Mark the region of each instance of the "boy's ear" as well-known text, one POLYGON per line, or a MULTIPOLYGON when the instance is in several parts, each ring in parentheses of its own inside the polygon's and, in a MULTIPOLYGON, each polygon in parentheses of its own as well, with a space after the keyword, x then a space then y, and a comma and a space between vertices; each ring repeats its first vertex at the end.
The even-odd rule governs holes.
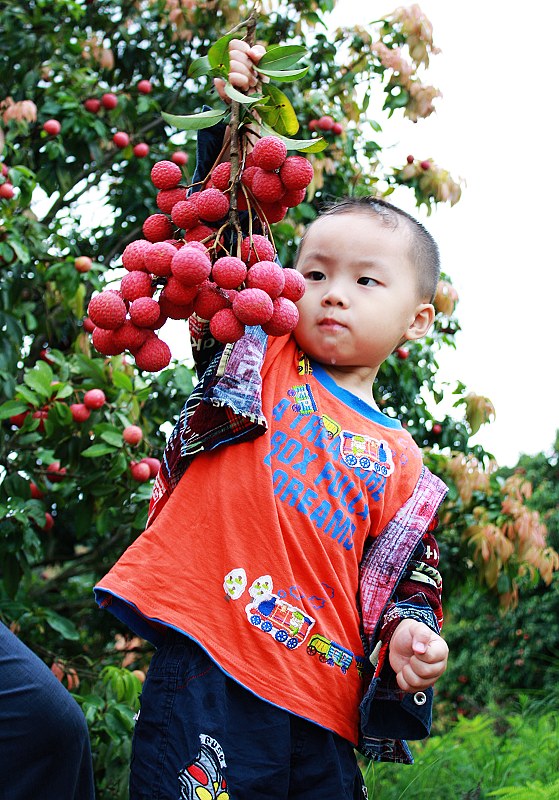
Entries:
POLYGON ((433 323, 435 315, 435 310, 433 304, 429 303, 422 303, 416 308, 415 316, 410 325, 406 333, 406 340, 416 340, 425 336, 429 330, 433 323))

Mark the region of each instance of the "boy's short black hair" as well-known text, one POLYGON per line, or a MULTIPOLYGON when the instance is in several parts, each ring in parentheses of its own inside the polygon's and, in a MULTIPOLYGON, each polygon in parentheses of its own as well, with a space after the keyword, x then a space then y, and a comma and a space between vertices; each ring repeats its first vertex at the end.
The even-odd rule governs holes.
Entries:
MULTIPOLYGON (((411 235, 410 248, 412 259, 417 271, 419 293, 422 299, 432 302, 435 294, 440 275, 440 258, 439 249, 433 237, 421 223, 408 213, 381 198, 368 196, 361 197, 347 197, 325 206, 320 212, 318 218, 341 213, 371 213, 380 218, 385 225, 394 229, 399 225, 401 220, 406 224, 411 235)), ((300 241, 295 258, 296 265, 305 239, 306 231, 300 241)))

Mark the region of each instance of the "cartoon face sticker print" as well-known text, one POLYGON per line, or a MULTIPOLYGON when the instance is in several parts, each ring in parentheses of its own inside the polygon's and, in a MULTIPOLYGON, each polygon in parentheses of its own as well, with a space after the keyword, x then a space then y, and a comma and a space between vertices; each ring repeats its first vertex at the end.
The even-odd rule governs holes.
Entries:
POLYGON ((234 568, 224 578, 223 586, 225 590, 227 599, 237 600, 241 597, 245 590, 247 585, 247 578, 245 570, 242 568, 234 568))
POLYGON ((250 596, 256 601, 268 599, 272 596, 273 588, 273 582, 270 575, 262 575, 254 581, 249 589, 250 596))

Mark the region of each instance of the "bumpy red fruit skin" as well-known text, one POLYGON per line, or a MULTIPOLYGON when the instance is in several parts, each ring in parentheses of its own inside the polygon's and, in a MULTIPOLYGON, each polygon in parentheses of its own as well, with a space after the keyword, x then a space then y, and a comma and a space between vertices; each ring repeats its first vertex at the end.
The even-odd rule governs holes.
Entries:
POLYGON ((210 281, 204 281, 200 286, 197 295, 193 302, 193 307, 194 311, 201 319, 210 320, 216 312, 224 308, 231 306, 231 302, 226 295, 227 293, 220 291, 215 283, 210 281))
POLYGON ((135 425, 130 425, 125 427, 122 433, 123 440, 128 444, 134 446, 138 444, 142 440, 143 436, 143 431, 139 426, 135 425))
POLYGON ((90 417, 91 411, 85 404, 81 403, 75 403, 70 405, 70 409, 72 416, 73 420, 78 423, 83 423, 90 417))
POLYGON ((171 237, 173 232, 173 228, 171 222, 165 214, 153 214, 148 217, 143 224, 142 231, 146 239, 151 242, 156 242, 163 241, 171 237))
POLYGON ((284 271, 277 263, 270 261, 261 261, 251 266, 247 273, 246 284, 247 288, 258 288, 263 290, 273 299, 281 294, 285 284, 284 271))
POLYGON ((281 200, 271 203, 260 203, 260 208, 261 216, 263 216, 270 225, 281 221, 286 215, 288 208, 284 203, 283 196, 281 200))
POLYGON ((270 319, 273 313, 273 302, 269 295, 261 289, 253 288, 249 288, 238 292, 233 301, 232 308, 235 315, 238 319, 246 325, 262 325, 270 319))
POLYGON ((180 166, 186 165, 188 161, 188 153, 181 151, 177 151, 171 155, 171 159, 173 162, 180 166))
POLYGON ((187 286, 173 276, 168 279, 165 289, 162 292, 159 299, 160 305, 166 314, 172 318, 177 318, 170 314, 164 302, 168 301, 176 306, 187 306, 191 304, 196 296, 198 289, 198 285, 187 286))
POLYGON ((115 292, 109 290, 105 290, 99 294, 93 297, 90 301, 88 307, 88 315, 93 323, 97 326, 106 329, 114 329, 122 325, 126 317, 126 306, 122 298, 115 292))
POLYGON ((286 190, 283 195, 281 201, 287 208, 297 207, 305 199, 306 193, 306 189, 295 189, 293 190, 286 190))
POLYGON ((173 189, 161 190, 158 193, 156 199, 156 204, 161 211, 166 214, 171 214, 172 211, 175 204, 186 199, 187 191, 185 187, 178 187, 173 189))
POLYGON ((279 175, 283 184, 287 190, 302 189, 306 188, 312 180, 314 173, 311 163, 305 158, 301 156, 289 156, 281 167, 279 175))
POLYGON ((175 320, 185 320, 189 318, 194 310, 192 303, 181 304, 173 303, 163 292, 159 299, 160 307, 167 318, 175 320))
POLYGON ((148 332, 145 328, 141 328, 135 325, 131 320, 127 319, 121 327, 112 332, 113 336, 113 345, 118 348, 119 353, 128 350, 133 354, 140 348, 147 338, 148 332))
POLYGON ((242 242, 241 247, 241 259, 250 266, 259 261, 266 260, 273 260, 275 255, 274 247, 267 238, 258 234, 254 234, 251 241, 251 237, 245 237, 242 242))
POLYGON ((140 483, 147 482, 150 478, 150 469, 149 465, 144 462, 131 462, 129 466, 131 475, 134 480, 140 483))
POLYGON ((231 174, 231 161, 220 162, 212 171, 211 176, 212 183, 215 188, 223 192, 228 188, 231 174))
POLYGON ((136 354, 135 359, 137 367, 142 370, 152 372, 157 372, 165 368, 170 363, 171 357, 171 353, 168 345, 153 334, 146 341, 136 354))
POLYGON ((93 345, 98 352, 107 356, 117 355, 123 352, 126 348, 118 343, 115 339, 115 335, 116 331, 96 327, 92 333, 92 341, 93 345))
POLYGON ((147 273, 136 271, 125 274, 121 280, 120 289, 122 295, 125 300, 133 301, 141 297, 151 297, 153 293, 152 281, 151 276, 147 273))
POLYGON ((191 229, 199 224, 199 218, 197 206, 197 192, 184 200, 176 202, 171 211, 171 217, 174 223, 180 228, 187 229, 191 229))
POLYGON ((215 222, 223 218, 229 212, 229 198, 222 192, 215 188, 205 189, 198 193, 197 208, 200 219, 209 222, 215 222))
POLYGON ((269 172, 257 167, 252 179, 251 191, 256 199, 263 202, 268 203, 274 202, 280 200, 284 192, 284 187, 282 182, 277 174, 273 172, 269 172))
POLYGON ((177 252, 177 248, 172 244, 167 241, 152 243, 150 253, 145 259, 146 266, 149 272, 160 277, 167 277, 171 275, 171 263, 172 259, 177 252))
MULTIPOLYGON (((207 225, 199 224, 185 232, 185 238, 188 243, 197 242, 201 242, 215 234, 215 230, 207 225)), ((211 240, 209 239, 207 245, 211 245, 211 240)))
POLYGON ((297 308, 293 302, 284 297, 280 296, 272 302, 274 307, 272 316, 269 321, 262 325, 262 329, 269 335, 276 336, 280 336, 289 333, 296 327, 299 317, 299 313, 297 308))
POLYGON ((302 298, 305 292, 306 285, 304 277, 296 269, 288 268, 284 270, 284 286, 281 295, 295 303, 302 298))
POLYGON ((211 262, 207 254, 201 252, 196 248, 190 247, 187 245, 174 254, 171 264, 171 268, 173 276, 186 286, 195 286, 208 278, 211 271, 211 262))
POLYGON ((150 468, 150 478, 155 478, 161 466, 161 463, 159 459, 152 457, 145 457, 138 463, 147 463, 150 468))
POLYGON ((279 168, 285 160, 287 153, 287 149, 285 143, 277 137, 273 136, 265 136, 256 142, 252 152, 253 163, 257 166, 261 167, 266 170, 274 170, 279 168))
POLYGON ((102 389, 92 389, 85 392, 84 396, 83 401, 87 408, 94 410, 101 408, 106 402, 106 397, 102 389))
POLYGON ((231 308, 224 308, 216 312, 212 317, 209 324, 210 330, 215 339, 223 343, 231 343, 237 341, 244 335, 245 329, 245 325, 239 321, 233 312, 231 308))
POLYGON ((131 241, 125 248, 122 255, 123 266, 129 271, 133 271, 137 270, 146 272, 145 257, 149 252, 153 244, 143 239, 131 241))
POLYGON ((172 161, 162 160, 154 164, 151 171, 151 180, 154 186, 159 189, 170 189, 176 187, 182 178, 182 172, 179 166, 172 161))
POLYGON ((159 303, 151 297, 139 297, 131 303, 129 310, 130 318, 133 323, 140 327, 150 327, 159 319, 160 311, 159 303))
POLYGON ((235 289, 244 281, 247 275, 247 268, 245 263, 239 258, 232 256, 224 256, 215 261, 212 268, 212 280, 220 287, 224 289, 235 289))

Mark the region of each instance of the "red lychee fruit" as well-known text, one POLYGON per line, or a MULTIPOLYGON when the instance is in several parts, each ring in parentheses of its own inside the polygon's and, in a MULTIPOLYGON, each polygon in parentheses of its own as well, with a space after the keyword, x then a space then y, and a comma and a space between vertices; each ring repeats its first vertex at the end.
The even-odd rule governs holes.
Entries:
POLYGON ((46 472, 46 476, 51 483, 58 483, 62 481, 66 473, 66 468, 60 466, 60 461, 54 461, 47 466, 46 472))
POLYGON ((30 481, 29 485, 32 499, 43 499, 44 495, 44 492, 40 490, 38 486, 32 481, 30 481))
POLYGON ((215 339, 223 343, 231 343, 240 339, 244 334, 245 330, 245 326, 236 316, 231 308, 223 308, 215 313, 212 317, 209 324, 210 331, 215 339))
POLYGON ((133 301, 141 297, 152 297, 154 290, 152 283, 152 279, 150 274, 138 271, 134 271, 125 274, 121 280, 120 289, 122 296, 125 300, 133 301))
POLYGON ((226 161, 217 165, 211 172, 211 178, 213 186, 217 189, 223 192, 226 191, 229 186, 231 175, 231 161, 226 161))
POLYGON ((43 130, 48 134, 54 136, 59 134, 61 129, 61 125, 59 121, 54 119, 48 119, 43 125, 43 130))
POLYGON ((413 155, 409 154, 406 158, 406 160, 408 164, 412 164, 414 163, 415 159, 413 155))
POLYGON ((331 129, 332 134, 336 135, 340 135, 343 131, 343 129, 342 125, 338 122, 334 122, 331 129))
POLYGON ((396 352, 397 357, 401 360, 406 360, 409 356, 409 350, 406 348, 402 347, 398 347, 395 352, 396 352))
POLYGON ((149 153, 149 144, 142 142, 135 144, 133 148, 133 153, 136 157, 141 158, 147 157, 149 153))
POLYGON ((243 170, 241 177, 241 183, 249 189, 253 188, 252 187, 252 183, 254 176, 260 168, 255 165, 251 165, 243 170))
POLYGON ((171 217, 175 225, 186 230, 196 227, 199 223, 199 219, 197 207, 197 203, 195 199, 197 195, 196 194, 185 200, 177 202, 173 207, 171 213, 171 217))
POLYGON ((124 267, 129 271, 146 271, 145 257, 149 254, 153 243, 143 239, 131 241, 125 248, 122 255, 122 262, 124 267))
POLYGON ((83 402, 87 408, 92 410, 96 410, 100 408, 104 405, 106 401, 106 397, 102 389, 92 389, 85 392, 83 402))
POLYGON ((204 281, 200 286, 197 294, 193 302, 193 307, 194 311, 201 319, 210 320, 216 312, 224 308, 230 307, 231 303, 225 292, 221 291, 214 282, 208 281, 204 281))
POLYGON ((275 254, 273 246, 267 238, 258 234, 253 234, 252 237, 245 237, 242 242, 241 247, 241 259, 250 266, 254 265, 256 262, 266 260, 273 261, 275 254))
POLYGON ((118 104, 118 97, 113 92, 109 92, 102 95, 101 99, 101 103, 105 109, 111 110, 115 108, 118 104))
MULTIPOLYGON (((193 312, 193 302, 174 303, 166 293, 167 291, 167 286, 165 290, 161 295, 159 299, 160 308, 167 318, 175 320, 185 320, 189 318, 193 312)), ((168 279, 171 281, 175 281, 175 285, 181 287, 180 283, 174 279, 168 279)), ((181 290, 187 292, 192 291, 185 287, 181 290)), ((197 288, 193 287, 195 292, 197 292, 197 288)), ((171 291, 171 296, 174 296, 172 289, 171 291)))
POLYGON ((232 305, 232 309, 235 315, 240 321, 246 325, 261 325, 267 322, 271 317, 273 313, 273 302, 269 295, 261 289, 255 288, 249 288, 238 292, 233 301, 232 305))
POLYGON ((233 289, 238 287, 245 279, 247 275, 247 268, 245 263, 239 258, 232 256, 224 256, 215 261, 212 268, 212 280, 220 287, 224 289, 233 289))
POLYGON ((152 90, 152 86, 149 80, 143 79, 138 82, 137 87, 138 91, 143 94, 149 94, 152 90))
POLYGON ((253 163, 265 170, 273 171, 280 168, 284 161, 287 155, 287 149, 285 143, 277 137, 273 136, 265 136, 256 142, 252 151, 252 155, 253 163))
POLYGON ((122 325, 126 317, 126 306, 123 299, 115 291, 105 290, 90 300, 87 311, 91 320, 96 326, 106 329, 114 329, 122 325))
POLYGON ((122 433, 123 441, 132 446, 139 444, 143 437, 143 431, 139 426, 135 425, 130 425, 125 427, 122 433))
POLYGON ((316 127, 321 130, 328 131, 332 130, 332 128, 335 123, 334 119, 329 115, 323 115, 318 119, 316 123, 316 127))
POLYGON ((152 244, 148 255, 145 259, 146 266, 149 272, 157 276, 163 277, 167 277, 172 274, 171 265, 172 259, 177 252, 177 248, 167 241, 163 241, 152 244))
MULTIPOLYGON (((173 208, 176 203, 186 200, 186 195, 187 191, 185 187, 177 187, 177 188, 159 191, 156 198, 156 204, 161 211, 167 214, 171 214, 173 208)), ((179 225, 180 228, 185 226, 179 225)))
MULTIPOLYGON (((206 239, 215 235, 215 230, 207 225, 200 224, 185 231, 185 238, 188 243, 196 242, 201 242, 206 239)), ((208 242, 208 246, 212 243, 208 242)))
POLYGON ((113 136, 113 142, 115 146, 121 149, 127 147, 130 141, 130 137, 127 133, 122 131, 117 131, 113 136))
POLYGON ((45 428, 44 422, 48 415, 48 411, 43 408, 32 413, 32 418, 39 420, 39 424, 37 430, 40 432, 44 432, 45 428))
POLYGON ((422 170, 427 171, 431 168, 432 164, 432 162, 428 160, 424 160, 420 162, 420 166, 422 170))
POLYGON ((39 528, 43 531, 48 532, 53 529, 55 522, 54 518, 50 512, 45 512, 45 521, 44 525, 39 528))
POLYGON ((123 352, 126 348, 118 343, 116 336, 117 331, 121 329, 112 330, 104 329, 100 327, 95 327, 92 333, 92 341, 93 345, 98 352, 104 355, 109 356, 117 355, 123 352))
POLYGON ((9 418, 10 424, 15 426, 18 428, 22 427, 29 413, 30 412, 22 412, 17 414, 13 415, 9 418))
POLYGON ((145 342, 135 355, 136 366, 142 371, 157 372, 168 366, 171 360, 171 352, 169 346, 156 335, 155 334, 148 336, 145 342))
POLYGON ((284 271, 277 263, 270 261, 260 261, 249 268, 246 278, 246 284, 247 288, 256 288, 261 289, 267 293, 272 299, 280 295, 284 288, 285 280, 284 271))
POLYGON ((252 180, 251 191, 256 199, 265 203, 271 203, 279 200, 282 196, 284 192, 284 186, 278 174, 266 171, 261 168, 257 167, 254 173, 252 180))
POLYGON ((15 195, 15 191, 13 186, 11 182, 6 181, 0 185, 0 198, 5 199, 12 199, 15 195))
MULTIPOLYGON (((146 327, 141 328, 136 325, 128 318, 121 327, 111 332, 112 336, 112 345, 117 351, 115 354, 123 352, 127 350, 134 354, 142 345, 146 340, 149 333, 146 327)), ((95 345, 95 334, 93 340, 95 345)))
POLYGON ((129 310, 130 320, 139 327, 150 327, 158 321, 160 313, 160 307, 158 302, 151 297, 143 296, 134 300, 131 304, 129 310))
POLYGON ((83 329, 88 333, 92 333, 96 326, 90 318, 91 317, 85 316, 82 322, 83 329))
POLYGON ((160 305, 168 317, 175 318, 167 308, 166 302, 168 301, 174 305, 183 307, 190 306, 196 296, 198 289, 198 285, 187 286, 175 277, 173 276, 167 279, 167 283, 159 298, 160 305))
POLYGON ((80 256, 74 259, 74 268, 80 273, 85 273, 91 270, 93 262, 91 258, 87 256, 80 256))
POLYGON ((295 269, 291 268, 286 268, 284 271, 284 277, 285 283, 281 295, 295 303, 303 297, 306 287, 305 280, 302 274, 295 269))
POLYGON ((210 222, 215 222, 223 218, 229 212, 229 198, 222 192, 215 188, 203 189, 198 193, 197 204, 198 215, 200 219, 210 222))
POLYGON ((147 482, 150 478, 150 469, 149 465, 142 461, 138 462, 133 462, 130 463, 129 467, 132 478, 136 481, 140 483, 147 482))
POLYGON ((176 151, 171 155, 171 160, 176 164, 180 166, 186 165, 188 161, 188 153, 181 151, 176 151))
POLYGON ((151 180, 154 186, 159 189, 170 189, 176 187, 182 178, 182 172, 179 166, 173 162, 168 160, 163 160, 155 163, 152 168, 151 173, 151 180))
POLYGON ((287 190, 305 189, 313 179, 314 173, 311 163, 305 158, 301 156, 288 156, 280 169, 280 177, 283 184, 287 190))
POLYGON ((299 313, 295 304, 290 300, 285 297, 281 296, 273 300, 273 314, 269 321, 261 325, 264 332, 272 336, 281 336, 291 332, 296 327, 299 317, 299 313))
POLYGON ((86 109, 87 110, 92 113, 98 113, 100 109, 101 105, 101 101, 96 98, 87 98, 83 104, 86 109))
POLYGON ((142 231, 146 239, 151 242, 159 242, 172 237, 173 229, 171 222, 165 214, 153 214, 148 217, 143 224, 142 231))
POLYGON ((288 208, 284 203, 283 196, 281 200, 271 203, 260 203, 260 208, 261 216, 264 217, 269 224, 273 224, 281 221, 286 215, 288 208))
POLYGON ((161 466, 161 463, 159 459, 152 457, 145 457, 138 463, 147 463, 150 468, 150 478, 154 478, 158 473, 161 466))
POLYGON ((283 195, 281 199, 281 203, 287 207, 290 208, 298 206, 305 199, 306 193, 306 189, 304 188, 302 189, 286 190, 283 195))
POLYGON ((91 411, 84 403, 74 403, 70 405, 70 409, 72 416, 73 420, 78 423, 83 423, 90 417, 91 411))
POLYGON ((197 248, 185 246, 175 253, 172 260, 171 265, 172 274, 183 284, 190 287, 199 284, 210 276, 211 268, 211 262, 207 254, 202 252, 197 248))

